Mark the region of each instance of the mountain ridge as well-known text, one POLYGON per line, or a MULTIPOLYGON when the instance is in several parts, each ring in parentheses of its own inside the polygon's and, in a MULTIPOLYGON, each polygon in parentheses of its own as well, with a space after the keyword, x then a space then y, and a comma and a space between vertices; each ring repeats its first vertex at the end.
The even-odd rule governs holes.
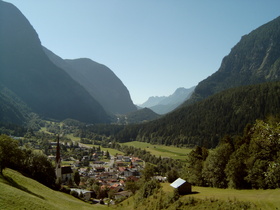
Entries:
POLYGON ((106 66, 88 58, 68 59, 63 59, 48 49, 44 47, 44 50, 46 54, 54 64, 61 68, 89 92, 91 96, 97 100, 104 108, 107 111, 113 114, 124 114, 136 110, 136 108, 132 101, 128 90, 119 78, 115 75, 113 71, 106 66))
POLYGON ((61 120, 71 118, 90 123, 103 122, 101 123, 109 122, 110 118, 97 101, 90 96, 88 92, 61 69, 54 65, 45 54, 43 51, 40 39, 34 28, 21 12, 12 4, 0 1, 0 24, 1 28, 0 33, 0 64, 1 68, 0 73, 0 84, 6 87, 15 94, 36 113, 46 118, 61 120))
POLYGON ((191 98, 193 101, 200 100, 221 91, 226 89, 244 85, 255 84, 271 81, 276 81, 280 79, 280 16, 257 28, 246 35, 242 36, 241 40, 232 48, 230 53, 223 58, 220 68, 210 76, 200 82, 195 89, 191 98))
POLYGON ((194 86, 190 88, 188 88, 180 87, 175 90, 174 93, 168 96, 155 96, 149 97, 149 99, 147 101, 140 105, 139 106, 143 108, 146 107, 150 108, 152 110, 158 114, 165 114, 172 111, 178 107, 185 101, 190 98, 191 95, 194 90, 195 86, 194 86))

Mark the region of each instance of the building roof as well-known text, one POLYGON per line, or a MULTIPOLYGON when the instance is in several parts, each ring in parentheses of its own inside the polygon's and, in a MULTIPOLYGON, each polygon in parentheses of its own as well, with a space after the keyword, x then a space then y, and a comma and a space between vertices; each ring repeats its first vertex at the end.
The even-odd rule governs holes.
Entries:
POLYGON ((61 174, 68 174, 73 173, 73 172, 70 166, 64 166, 66 167, 61 167, 61 174))
POLYGON ((180 178, 179 178, 172 183, 169 185, 172 186, 174 188, 178 188, 179 187, 186 182, 186 181, 180 178))

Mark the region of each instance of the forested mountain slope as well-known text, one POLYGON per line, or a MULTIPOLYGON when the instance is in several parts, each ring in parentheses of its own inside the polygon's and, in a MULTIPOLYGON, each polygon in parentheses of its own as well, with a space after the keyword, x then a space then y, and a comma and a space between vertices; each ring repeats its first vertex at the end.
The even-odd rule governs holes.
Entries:
POLYGON ((239 42, 233 47, 229 55, 224 58, 218 71, 199 83, 192 96, 192 100, 200 100, 223 90, 244 85, 255 84, 264 82, 280 80, 280 17, 279 17, 256 29, 247 35, 243 36, 239 42))
POLYGON ((2 122, 6 122, 19 124, 23 124, 29 120, 29 115, 31 111, 19 98, 8 89, 1 85, 0 86, 0 121, 2 122))
POLYGON ((94 99, 96 99, 104 108, 107 111, 114 114, 123 114, 131 112, 136 111, 136 107, 131 100, 129 92, 122 82, 109 68, 104 65, 98 63, 86 58, 74 59, 73 60, 67 59, 63 59, 56 55, 48 49, 44 48, 46 54, 54 64, 61 68, 66 72, 76 81, 88 91, 94 99))
POLYGON ((128 141, 135 140, 170 145, 200 145, 208 147, 215 147, 218 143, 220 138, 227 134, 231 135, 240 134, 248 123, 254 123, 256 119, 263 119, 270 115, 276 116, 280 114, 280 82, 272 82, 255 85, 246 86, 230 89, 214 95, 202 101, 181 108, 157 120, 141 125, 128 126, 115 136, 117 141, 128 141))
POLYGON ((32 111, 39 114, 44 117, 60 120, 71 118, 89 123, 102 122, 108 122, 109 118, 105 111, 97 101, 91 97, 89 93, 65 72, 53 64, 45 54, 42 48, 38 35, 31 25, 21 12, 15 7, 12 4, 0 1, 0 74, 0 85, 6 87, 20 98, 26 105, 30 107, 32 111))
POLYGON ((161 116, 155 113, 155 112, 148 108, 144 108, 133 112, 131 112, 125 115, 126 120, 127 118, 127 123, 142 123, 142 122, 154 120, 159 118, 161 116))

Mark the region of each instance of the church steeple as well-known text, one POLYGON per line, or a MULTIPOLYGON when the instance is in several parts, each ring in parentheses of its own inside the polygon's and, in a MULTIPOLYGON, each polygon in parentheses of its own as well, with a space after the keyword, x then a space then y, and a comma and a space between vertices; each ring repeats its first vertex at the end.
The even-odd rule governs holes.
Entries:
POLYGON ((57 136, 57 140, 56 155, 56 164, 55 162, 56 166, 56 176, 57 178, 61 178, 61 163, 60 150, 59 135, 57 136))
POLYGON ((59 165, 60 168, 60 161, 61 163, 60 154, 60 145, 59 140, 59 136, 58 134, 57 139, 56 154, 56 165, 59 165))

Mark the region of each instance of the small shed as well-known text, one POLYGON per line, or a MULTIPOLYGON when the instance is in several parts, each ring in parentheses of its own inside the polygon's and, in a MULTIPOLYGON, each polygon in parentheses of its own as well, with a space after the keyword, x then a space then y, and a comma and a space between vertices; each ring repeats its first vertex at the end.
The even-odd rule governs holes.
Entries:
POLYGON ((191 184, 180 178, 179 178, 172 183, 169 185, 176 189, 178 189, 179 194, 186 194, 191 193, 191 184))

